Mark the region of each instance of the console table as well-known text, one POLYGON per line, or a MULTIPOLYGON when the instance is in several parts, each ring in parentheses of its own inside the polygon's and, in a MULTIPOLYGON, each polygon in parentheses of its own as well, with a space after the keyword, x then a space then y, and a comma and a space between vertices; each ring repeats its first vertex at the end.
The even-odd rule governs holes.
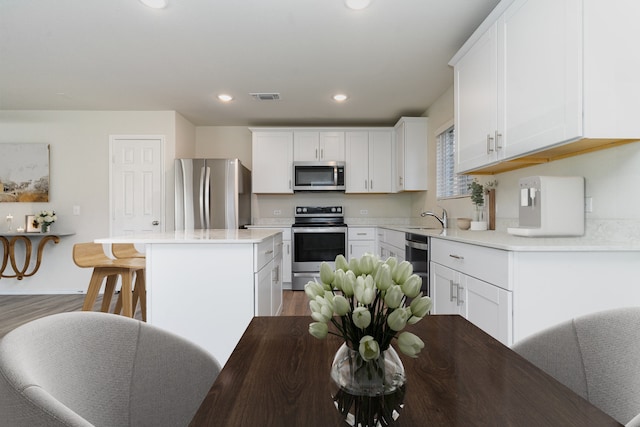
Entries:
POLYGON ((56 244, 60 242, 60 237, 75 234, 71 232, 57 233, 4 233, 0 234, 0 242, 3 248, 2 263, 0 266, 0 278, 15 278, 20 281, 25 277, 33 276, 39 269, 41 264, 45 245, 50 241, 56 244), (23 245, 25 250, 24 259, 20 264, 16 258, 16 246, 19 242, 23 245), (37 242, 37 253, 34 266, 29 270, 32 264, 31 253, 36 240, 37 242), (10 264, 13 275, 6 271, 10 264))

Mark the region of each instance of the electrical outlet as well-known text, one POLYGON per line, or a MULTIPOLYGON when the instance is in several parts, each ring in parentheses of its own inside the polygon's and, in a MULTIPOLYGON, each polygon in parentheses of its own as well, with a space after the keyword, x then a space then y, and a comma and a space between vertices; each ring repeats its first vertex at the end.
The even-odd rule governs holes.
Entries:
POLYGON ((282 211, 281 213, 281 210, 277 209, 273 211, 274 216, 278 216, 281 215, 282 211))
POLYGON ((80 215, 80 206, 76 205, 74 205, 73 208, 73 215, 80 215))
POLYGON ((593 211, 593 198, 591 197, 586 197, 585 200, 585 212, 588 213, 592 213, 593 211))
POLYGON ((364 209, 362 209, 361 211, 360 209, 360 214, 363 215, 368 215, 368 210, 364 209))

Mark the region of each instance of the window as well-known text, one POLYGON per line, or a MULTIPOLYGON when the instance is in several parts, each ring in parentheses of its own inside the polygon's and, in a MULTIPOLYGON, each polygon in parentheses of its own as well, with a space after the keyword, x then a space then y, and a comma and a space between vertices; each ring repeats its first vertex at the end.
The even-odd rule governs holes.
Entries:
POLYGON ((451 198, 465 196, 469 194, 468 186, 472 180, 471 176, 465 175, 459 175, 455 173, 454 169, 456 149, 455 142, 455 131, 453 125, 437 136, 437 199, 451 198))

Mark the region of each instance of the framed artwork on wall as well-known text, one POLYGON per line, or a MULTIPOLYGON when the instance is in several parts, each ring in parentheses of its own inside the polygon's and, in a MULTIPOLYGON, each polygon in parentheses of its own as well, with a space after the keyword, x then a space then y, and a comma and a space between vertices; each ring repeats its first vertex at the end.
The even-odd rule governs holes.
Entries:
POLYGON ((41 143, 0 143, 0 202, 49 202, 49 160, 50 149, 49 144, 41 143))

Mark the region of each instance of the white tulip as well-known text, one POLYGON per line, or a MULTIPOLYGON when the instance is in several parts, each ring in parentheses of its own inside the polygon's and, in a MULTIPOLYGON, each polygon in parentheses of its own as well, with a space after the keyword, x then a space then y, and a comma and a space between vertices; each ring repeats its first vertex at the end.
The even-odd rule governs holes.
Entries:
POLYGON ((352 319, 355 326, 361 329, 364 329, 370 325, 371 321, 371 314, 367 308, 362 306, 354 309, 352 316, 352 319))
POLYGON ((398 337, 398 345, 401 352, 410 357, 416 358, 418 354, 425 345, 423 341, 418 337, 416 335, 409 332, 402 332, 398 337))
POLYGON ((331 268, 330 264, 324 261, 320 264, 320 279, 322 283, 326 285, 330 285, 333 283, 335 274, 334 270, 331 268))
POLYGON ((313 336, 319 339, 323 339, 327 336, 328 332, 328 327, 327 323, 321 322, 314 322, 310 324, 309 325, 309 333, 313 336))
POLYGON ((402 330, 406 326, 409 315, 406 310, 400 308, 395 310, 388 316, 387 321, 388 326, 394 331, 398 331, 402 330))
POLYGON ((410 298, 414 298, 419 295, 422 284, 422 279, 417 275, 413 274, 407 278, 401 286, 403 291, 405 295, 410 298))
POLYGON ((372 336, 366 335, 360 340, 359 351, 360 354, 365 361, 368 361, 378 359, 380 352, 379 344, 375 340, 372 336))
POLYGON ((350 310, 350 305, 348 301, 344 296, 340 295, 336 295, 334 298, 334 310, 335 314, 339 316, 343 316, 347 314, 350 310))
POLYGON ((344 271, 345 273, 349 268, 349 264, 344 256, 345 255, 340 254, 338 255, 337 255, 335 259, 335 263, 336 269, 339 269, 344 271))

